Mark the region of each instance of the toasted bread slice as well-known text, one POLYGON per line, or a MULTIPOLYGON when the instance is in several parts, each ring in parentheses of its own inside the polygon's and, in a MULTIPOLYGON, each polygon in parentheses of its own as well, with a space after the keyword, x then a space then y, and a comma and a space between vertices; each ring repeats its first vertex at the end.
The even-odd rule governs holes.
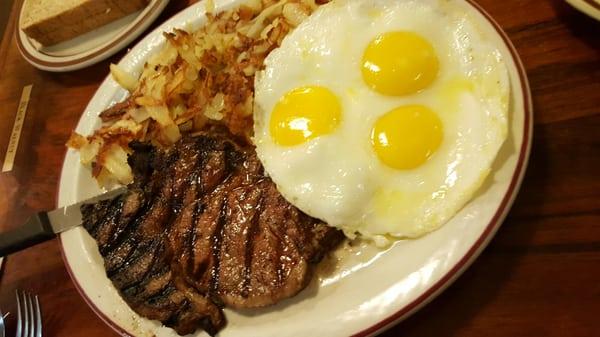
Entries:
POLYGON ((146 6, 150 0, 127 0, 123 1, 115 0, 25 0, 21 24, 21 28, 27 36, 36 40, 43 45, 47 46, 68 40, 132 13, 146 6))

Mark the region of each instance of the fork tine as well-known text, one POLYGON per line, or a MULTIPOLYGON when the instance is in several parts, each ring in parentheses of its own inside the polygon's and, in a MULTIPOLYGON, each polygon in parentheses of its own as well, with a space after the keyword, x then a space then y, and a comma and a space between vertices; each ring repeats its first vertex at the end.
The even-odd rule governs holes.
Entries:
POLYGON ((23 337, 22 330, 23 329, 22 324, 23 323, 22 316, 21 303, 18 290, 16 291, 17 307, 17 320, 16 337, 23 337))
POLYGON ((22 291, 21 290, 20 295, 23 311, 23 316, 24 316, 22 324, 23 324, 23 337, 29 337, 29 320, 30 320, 28 307, 27 304, 27 300, 24 292, 22 291))
POLYGON ((23 336, 25 337, 29 337, 29 322, 31 318, 29 309, 27 303, 26 293, 22 290, 20 294, 21 296, 21 301, 23 309, 24 314, 23 325, 23 336))
POLYGON ((36 318, 34 310, 33 305, 32 297, 30 293, 25 293, 25 294, 27 301, 27 305, 29 314, 28 315, 30 319, 28 324, 29 328, 28 327, 29 333, 28 337, 34 337, 35 331, 34 332, 36 318))
POLYGON ((36 315, 36 333, 35 337, 42 337, 42 318, 40 306, 38 297, 39 296, 35 295, 35 301, 34 303, 36 315))
POLYGON ((0 337, 5 337, 5 327, 4 316, 0 309, 0 337))

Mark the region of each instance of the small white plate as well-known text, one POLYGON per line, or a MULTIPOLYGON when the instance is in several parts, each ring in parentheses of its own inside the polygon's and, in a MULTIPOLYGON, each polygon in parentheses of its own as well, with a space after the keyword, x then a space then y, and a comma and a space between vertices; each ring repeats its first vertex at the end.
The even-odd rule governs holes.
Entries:
POLYGON ((38 42, 30 38, 20 29, 23 13, 22 6, 17 25, 16 37, 18 49, 27 62, 40 69, 55 72, 62 72, 76 70, 89 66, 107 58, 126 46, 143 32, 154 21, 167 5, 170 0, 151 0, 145 8, 94 30, 67 41, 48 47, 41 46, 38 42))
POLYGON ((600 0, 565 0, 570 4, 577 9, 586 14, 596 19, 596 20, 600 20, 600 0))
MULTIPOLYGON (((345 247, 336 251, 337 259, 320 264, 320 269, 311 285, 297 296, 265 309, 241 312, 225 309, 228 324, 218 335, 222 337, 259 336, 266 337, 317 336, 368 336, 379 332, 411 314, 430 301, 456 279, 479 254, 491 239, 505 217, 518 191, 527 163, 531 141, 533 120, 530 91, 525 71, 514 47, 496 22, 471 0, 451 0, 481 23, 481 27, 502 53, 509 71, 512 93, 509 119, 510 125, 509 135, 492 168, 492 173, 483 186, 469 203, 440 229, 419 239, 399 241, 383 252, 371 246, 345 247)), ((107 277, 96 243, 83 228, 76 228, 61 234, 62 251, 66 267, 79 291, 94 311, 109 325, 122 335, 173 337, 178 336, 173 330, 139 316, 128 307, 107 277)), ((138 74, 147 58, 166 43, 162 33, 176 27, 193 30, 205 23, 205 4, 201 2, 186 9, 152 32, 134 47, 118 64, 127 71, 138 74)), ((70 204, 101 192, 88 169, 81 166, 77 152, 68 149, 63 166, 58 199, 60 205, 70 204)), ((102 84, 90 102, 77 126, 77 132, 87 135, 100 125, 98 113, 114 103, 123 100, 128 94, 109 76, 102 84)), ((242 0, 215 0, 216 9, 221 10, 240 4, 242 0)), ((198 331, 196 336, 207 336, 204 332, 198 331)))

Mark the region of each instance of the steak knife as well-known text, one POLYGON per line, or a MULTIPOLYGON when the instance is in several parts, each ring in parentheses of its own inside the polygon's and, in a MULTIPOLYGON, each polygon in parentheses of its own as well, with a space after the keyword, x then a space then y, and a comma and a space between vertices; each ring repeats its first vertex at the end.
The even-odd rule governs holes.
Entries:
POLYGON ((16 228, 0 234, 0 257, 16 252, 51 239, 60 233, 82 224, 82 215, 80 209, 83 204, 92 204, 100 201, 114 198, 124 193, 128 189, 125 187, 120 187, 87 200, 46 212, 40 212, 33 215, 22 225, 16 228))

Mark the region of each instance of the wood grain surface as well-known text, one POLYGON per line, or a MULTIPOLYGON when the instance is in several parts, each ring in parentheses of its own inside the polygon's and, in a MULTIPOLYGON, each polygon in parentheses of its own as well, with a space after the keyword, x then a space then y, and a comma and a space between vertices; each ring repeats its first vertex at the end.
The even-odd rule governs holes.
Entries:
MULTIPOLYGON (((600 23, 578 12, 561 0, 477 0, 506 31, 518 50, 526 67, 532 88, 535 114, 534 139, 530 163, 521 191, 509 216, 490 245, 470 268, 445 292, 416 314, 382 335, 391 336, 600 336, 600 23)), ((38 71, 23 60, 17 50, 14 35, 19 0, 15 2, 0 47, 0 158, 4 157, 22 88, 33 83, 31 100, 13 172, 0 174, 0 230, 16 226, 32 211, 55 208, 58 180, 65 151, 64 144, 88 102, 108 72, 108 64, 119 60, 124 51, 105 61, 83 70, 60 74, 38 71)), ((52 241, 7 257, 0 281, 0 307, 3 312, 10 312, 8 337, 13 335, 15 311, 14 290, 22 289, 39 294, 43 312, 45 336, 109 336, 116 335, 91 310, 76 291, 63 265, 57 241, 52 241)), ((155 26, 195 0, 173 0, 155 26)))

